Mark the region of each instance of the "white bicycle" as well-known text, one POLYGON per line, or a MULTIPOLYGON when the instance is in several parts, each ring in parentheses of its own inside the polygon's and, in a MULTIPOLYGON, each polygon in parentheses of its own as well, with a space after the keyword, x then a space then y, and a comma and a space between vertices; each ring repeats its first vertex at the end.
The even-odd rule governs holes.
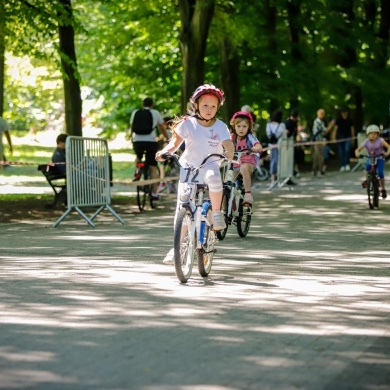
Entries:
POLYGON ((182 193, 180 195, 180 208, 178 212, 174 229, 174 259, 176 275, 180 282, 186 283, 191 276, 195 257, 195 253, 198 261, 198 270, 200 275, 204 277, 208 276, 211 270, 217 240, 216 235, 213 229, 211 203, 210 199, 205 197, 205 193, 207 186, 204 182, 201 168, 205 166, 210 158, 224 159, 228 159, 223 154, 212 154, 206 157, 198 167, 184 167, 179 164, 179 157, 175 154, 164 154, 162 158, 173 158, 180 168, 180 182, 184 184, 182 193))

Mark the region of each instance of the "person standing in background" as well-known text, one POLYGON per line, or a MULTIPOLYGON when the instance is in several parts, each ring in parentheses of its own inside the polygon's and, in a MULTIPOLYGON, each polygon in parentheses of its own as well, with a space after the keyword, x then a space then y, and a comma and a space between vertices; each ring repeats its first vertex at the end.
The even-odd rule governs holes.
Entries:
POLYGON ((294 177, 299 178, 300 176, 299 168, 297 163, 299 159, 299 150, 296 144, 297 132, 298 127, 299 111, 296 109, 292 109, 289 118, 284 122, 286 127, 287 137, 293 139, 294 141, 294 169, 293 171, 294 177))
MULTIPOLYGON (((9 147, 10 154, 12 155, 13 151, 13 149, 11 137, 9 131, 9 126, 7 122, 0 115, 0 160, 5 161, 3 141, 3 134, 4 134, 7 140, 9 147)), ((0 171, 1 173, 3 169, 3 165, 0 165, 0 171)))
POLYGON ((333 128, 335 128, 336 140, 337 141, 339 157, 341 166, 339 172, 350 171, 350 151, 352 142, 355 136, 355 129, 352 120, 349 115, 349 108, 342 108, 339 115, 336 119, 331 121, 327 129, 327 133, 333 128))
POLYGON ((267 124, 266 129, 266 134, 269 142, 270 152, 270 170, 272 183, 270 184, 273 185, 277 181, 278 171, 278 162, 279 156, 278 141, 285 133, 286 128, 284 123, 282 121, 282 111, 279 109, 273 112, 271 116, 270 120, 267 124))
POLYGON ((312 175, 313 177, 322 175, 324 158, 323 152, 326 130, 327 132, 326 126, 324 121, 325 115, 325 109, 318 109, 316 118, 313 123, 312 132, 312 141, 314 142, 312 146, 312 175))

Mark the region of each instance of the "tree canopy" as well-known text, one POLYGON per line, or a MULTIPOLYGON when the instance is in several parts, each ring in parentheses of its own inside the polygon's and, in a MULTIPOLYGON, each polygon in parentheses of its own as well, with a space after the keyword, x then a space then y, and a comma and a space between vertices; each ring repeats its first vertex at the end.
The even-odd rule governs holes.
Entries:
POLYGON ((340 106, 348 106, 352 111, 356 128, 361 128, 366 121, 388 126, 390 94, 387 83, 390 75, 389 64, 390 1, 384 0, 266 0, 259 2, 244 0, 178 0, 170 2, 159 0, 151 2, 108 0, 65 0, 50 2, 42 0, 0 0, 0 11, 0 51, 4 47, 6 62, 4 82, 4 114, 11 123, 28 126, 37 121, 36 113, 50 119, 64 103, 76 118, 80 116, 77 105, 72 108, 79 83, 84 105, 84 115, 110 134, 127 129, 131 111, 139 106, 146 95, 153 97, 159 110, 166 115, 179 115, 185 112, 185 104, 198 83, 209 82, 223 88, 226 95, 226 103, 221 114, 225 121, 244 104, 249 104, 260 119, 265 120, 274 109, 281 107, 287 117, 290 108, 298 108, 302 118, 313 119, 318 108, 322 107, 332 116, 340 106), (21 77, 15 71, 23 58, 32 76, 42 69, 33 84, 28 76, 21 77), (74 39, 74 57, 64 55, 64 45, 71 45, 74 39), (61 79, 75 82, 66 95, 61 79), (61 28, 72 28, 74 33, 61 34, 61 28))

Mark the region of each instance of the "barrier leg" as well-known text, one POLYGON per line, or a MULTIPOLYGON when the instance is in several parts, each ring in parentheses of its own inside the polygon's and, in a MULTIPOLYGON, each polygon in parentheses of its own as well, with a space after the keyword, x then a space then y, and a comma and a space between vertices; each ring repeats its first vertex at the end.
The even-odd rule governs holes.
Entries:
POLYGON ((95 227, 95 226, 90 218, 88 218, 84 212, 78 207, 75 207, 75 209, 87 222, 91 227, 95 227))
POLYGON ((68 210, 57 220, 53 226, 53 227, 57 227, 67 216, 72 210, 73 209, 68 208, 68 210))
POLYGON ((114 211, 110 205, 106 205, 107 208, 117 219, 119 221, 123 224, 125 224, 124 220, 114 211))

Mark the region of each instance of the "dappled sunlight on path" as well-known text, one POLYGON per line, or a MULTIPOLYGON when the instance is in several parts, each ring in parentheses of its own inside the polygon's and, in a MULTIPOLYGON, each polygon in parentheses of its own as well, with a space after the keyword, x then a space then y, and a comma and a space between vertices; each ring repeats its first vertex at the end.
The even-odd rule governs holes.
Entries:
POLYGON ((174 200, 168 201, 155 211, 125 214, 125 226, 112 223, 112 218, 103 216, 93 230, 78 219, 67 219, 58 229, 47 225, 23 223, 3 225, 2 238, 0 300, 1 325, 0 370, 1 384, 6 387, 101 388, 232 390, 241 389, 291 389, 384 388, 389 383, 390 339, 390 285, 389 206, 383 201, 379 210, 369 211, 365 200, 355 197, 356 188, 349 182, 328 184, 325 193, 308 180, 295 190, 282 189, 272 192, 258 189, 251 230, 246 238, 239 238, 235 226, 230 226, 225 240, 218 243, 212 271, 208 278, 199 277, 196 269, 186 285, 181 285, 176 278, 173 266, 162 265, 162 259, 172 245, 172 217, 174 200))

